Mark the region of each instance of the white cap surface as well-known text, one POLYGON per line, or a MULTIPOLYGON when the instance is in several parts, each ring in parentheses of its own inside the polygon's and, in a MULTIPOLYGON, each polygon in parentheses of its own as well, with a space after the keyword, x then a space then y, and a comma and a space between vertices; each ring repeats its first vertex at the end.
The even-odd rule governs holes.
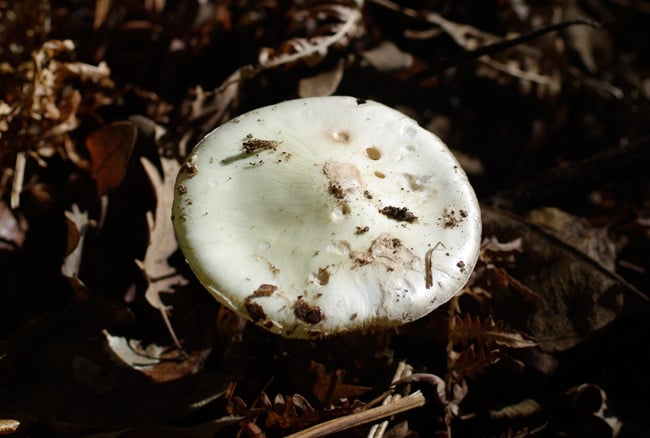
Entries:
POLYGON ((193 150, 176 181, 173 215, 178 244, 199 281, 222 303, 264 328, 288 337, 310 338, 366 327, 399 325, 420 318, 453 297, 466 283, 478 257, 481 228, 480 212, 476 198, 462 169, 442 142, 405 115, 378 103, 347 97, 321 97, 293 100, 251 111, 226 123, 207 135, 193 150))

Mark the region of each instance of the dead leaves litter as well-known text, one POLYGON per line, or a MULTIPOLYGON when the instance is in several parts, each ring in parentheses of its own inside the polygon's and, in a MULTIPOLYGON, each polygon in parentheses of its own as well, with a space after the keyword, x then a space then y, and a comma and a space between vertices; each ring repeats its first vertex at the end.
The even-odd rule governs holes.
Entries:
POLYGON ((648 86, 640 55, 647 32, 643 7, 615 2, 539 4, 528 0, 482 3, 477 10, 446 0, 411 9, 390 0, 258 1, 233 2, 174 0, 72 2, 39 0, 0 1, 0 309, 0 378, 3 389, 0 433, 37 434, 175 435, 271 437, 295 433, 302 437, 356 428, 352 433, 378 437, 503 435, 521 437, 538 435, 613 436, 626 424, 630 411, 648 411, 640 350, 647 323, 628 328, 625 311, 648 312, 635 304, 642 295, 613 272, 617 269, 639 287, 647 287, 647 220, 649 213, 644 168, 648 86), (382 101, 407 112, 482 166, 468 173, 481 195, 497 192, 513 211, 555 205, 572 213, 532 221, 484 208, 485 237, 477 270, 457 302, 404 327, 297 344, 262 333, 200 291, 199 281, 185 287, 190 273, 176 247, 168 215, 175 172, 192 147, 204 134, 243 111, 292 97, 339 93, 382 101), (599 161, 572 161, 608 146, 599 161), (568 26, 593 18, 607 23, 608 27, 568 26), (602 335, 615 339, 603 355, 602 335), (524 181, 531 172, 542 172, 532 185, 524 181), (222 391, 234 379, 238 395, 222 391), (612 406, 626 410, 619 418, 610 412, 612 406), (606 182, 593 192, 595 179, 606 182), (629 167, 641 183, 627 176, 629 167))

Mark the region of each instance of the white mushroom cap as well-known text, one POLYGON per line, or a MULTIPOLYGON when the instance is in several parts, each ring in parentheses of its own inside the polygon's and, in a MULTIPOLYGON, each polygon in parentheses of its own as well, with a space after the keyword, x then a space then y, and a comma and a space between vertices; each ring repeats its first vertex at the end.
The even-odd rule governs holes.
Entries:
POLYGON ((481 228, 480 212, 476 197, 462 169, 442 142, 405 115, 378 103, 347 97, 322 97, 293 100, 251 111, 224 124, 206 136, 191 153, 176 181, 173 214, 178 244, 198 279, 220 302, 259 325, 284 336, 300 338, 317 337, 364 327, 395 326, 420 318, 453 297, 466 284, 478 257, 481 228))

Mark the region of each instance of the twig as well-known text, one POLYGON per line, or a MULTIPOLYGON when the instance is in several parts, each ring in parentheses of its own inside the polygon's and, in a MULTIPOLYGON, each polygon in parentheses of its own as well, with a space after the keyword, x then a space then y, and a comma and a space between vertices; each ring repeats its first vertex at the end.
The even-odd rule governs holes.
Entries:
MULTIPOLYGON (((400 361, 391 381, 391 386, 394 387, 397 382, 411 374, 413 368, 404 361, 400 361)), ((388 424, 388 420, 384 420, 382 423, 373 425, 368 433, 368 438, 381 438, 387 429, 388 424)), ((388 394, 382 403, 383 406, 401 399, 401 394, 388 394)))
POLYGON ((480 57, 479 62, 483 63, 493 69, 524 81, 532 82, 544 86, 554 88, 559 88, 560 86, 558 79, 523 70, 520 69, 513 65, 505 64, 503 63, 488 57, 480 57))
POLYGON ((364 424, 376 421, 386 417, 398 414, 425 405, 426 399, 420 391, 417 391, 412 394, 388 404, 377 407, 331 420, 325 422, 290 435, 284 438, 313 438, 325 436, 364 424))
POLYGON ((14 209, 18 208, 20 204, 20 195, 23 189, 24 177, 25 173, 26 161, 26 155, 24 151, 17 152, 14 174, 13 182, 11 192, 10 203, 10 207, 14 209))
POLYGON ((470 25, 458 23, 448 20, 436 13, 428 11, 419 11, 401 6, 389 0, 371 0, 376 4, 386 8, 403 14, 409 17, 422 20, 438 26, 466 51, 458 56, 442 60, 438 65, 427 68, 416 74, 415 78, 427 77, 439 74, 452 67, 463 65, 476 60, 484 56, 515 47, 523 52, 532 50, 523 44, 549 33, 575 25, 586 25, 598 28, 598 23, 580 19, 566 21, 543 27, 515 37, 504 38, 480 30, 470 25), (485 44, 479 45, 467 36, 482 40, 485 44))

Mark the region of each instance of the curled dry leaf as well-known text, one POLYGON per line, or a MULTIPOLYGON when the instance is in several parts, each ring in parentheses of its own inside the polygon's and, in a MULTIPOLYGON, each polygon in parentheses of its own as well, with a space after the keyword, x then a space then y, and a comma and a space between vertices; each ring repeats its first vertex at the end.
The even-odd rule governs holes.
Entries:
POLYGON ((12 95, 11 100, 0 102, 0 164, 3 168, 7 162, 14 161, 14 154, 22 150, 30 150, 43 157, 52 156, 56 151, 80 167, 85 168, 87 164, 76 151, 69 135, 79 125, 79 116, 93 111, 112 102, 111 94, 114 85, 110 78, 110 70, 105 62, 95 66, 79 62, 67 62, 66 59, 74 58, 75 44, 70 40, 48 40, 32 53, 30 59, 19 65, 3 64, 3 83, 0 89, 4 95, 12 95), (12 87, 11 91, 3 89, 5 84, 12 87))
POLYGON ((336 45, 348 45, 351 38, 361 35, 363 31, 361 21, 362 17, 360 9, 361 2, 321 3, 317 2, 306 9, 296 11, 293 15, 294 20, 308 20, 313 21, 314 35, 301 36, 285 41, 282 47, 277 49, 265 48, 260 51, 258 62, 264 68, 270 68, 301 61, 312 62, 319 61, 326 56, 330 48, 336 45), (325 19, 323 23, 317 23, 321 18, 325 19))
POLYGON ((109 347, 124 363, 148 376, 152 381, 160 383, 174 380, 194 374, 201 370, 211 349, 196 350, 187 355, 173 347, 165 347, 152 343, 145 346, 140 341, 112 335, 105 330, 103 332, 109 347))
POLYGON ((90 134, 86 139, 86 146, 90 155, 93 173, 97 184, 97 191, 100 196, 105 195, 119 186, 126 175, 130 158, 137 138, 137 129, 133 123, 126 121, 120 121, 101 127, 90 134))

